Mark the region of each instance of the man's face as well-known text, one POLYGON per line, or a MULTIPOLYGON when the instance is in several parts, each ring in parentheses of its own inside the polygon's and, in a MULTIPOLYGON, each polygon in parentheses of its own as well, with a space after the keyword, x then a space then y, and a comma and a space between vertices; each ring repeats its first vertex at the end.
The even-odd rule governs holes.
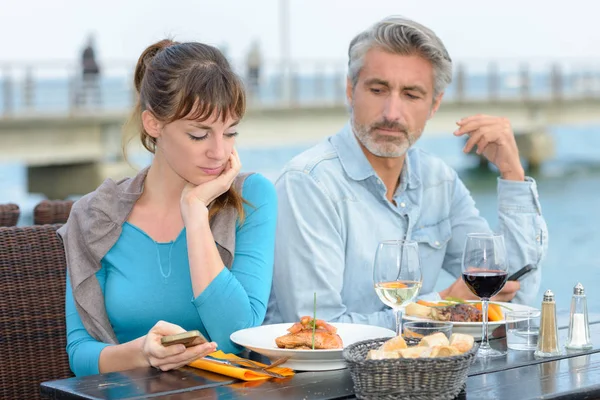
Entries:
POLYGON ((433 98, 434 76, 433 68, 430 62, 417 55, 406 56, 393 54, 374 48, 367 52, 356 86, 352 89, 350 80, 347 87, 347 95, 352 111, 351 120, 354 133, 365 148, 375 156, 384 157, 401 157, 421 136, 427 120, 437 111, 442 95, 433 98))

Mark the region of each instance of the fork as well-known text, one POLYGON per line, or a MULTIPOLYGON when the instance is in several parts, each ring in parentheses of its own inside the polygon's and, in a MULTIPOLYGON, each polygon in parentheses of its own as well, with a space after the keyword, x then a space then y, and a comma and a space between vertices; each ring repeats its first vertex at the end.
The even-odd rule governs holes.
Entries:
POLYGON ((285 378, 285 376, 268 370, 282 364, 291 358, 289 357, 283 357, 279 358, 269 365, 262 365, 255 362, 251 360, 246 359, 234 360, 226 360, 209 356, 204 357, 209 360, 214 361, 233 366, 241 367, 269 374, 277 375, 276 378, 285 378))
POLYGON ((235 362, 240 363, 238 364, 246 363, 252 367, 262 369, 270 369, 284 363, 290 359, 289 355, 288 357, 282 357, 278 359, 277 359, 269 365, 264 366, 257 363, 252 360, 247 359, 237 360, 233 360, 234 363, 235 362))
POLYGON ((261 373, 277 378, 288 378, 281 374, 267 370, 273 366, 279 365, 289 359, 289 357, 284 357, 282 362, 281 359, 276 360, 277 364, 274 363, 268 366, 262 366, 250 360, 245 360, 240 361, 220 359, 208 356, 204 358, 216 362, 236 367, 240 367, 245 368, 249 370, 261 373))

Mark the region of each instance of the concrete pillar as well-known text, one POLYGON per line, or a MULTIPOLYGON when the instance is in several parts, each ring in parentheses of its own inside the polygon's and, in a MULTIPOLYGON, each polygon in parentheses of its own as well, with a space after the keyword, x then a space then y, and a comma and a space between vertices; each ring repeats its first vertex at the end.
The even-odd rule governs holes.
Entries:
POLYGON ((35 92, 34 92, 35 86, 32 69, 31 67, 27 67, 25 73, 23 84, 23 105, 28 109, 32 109, 34 105, 35 92))
POLYGON ((563 79, 561 69, 558 64, 554 64, 551 69, 550 78, 551 96, 554 101, 561 101, 563 97, 563 79))
POLYGON ((42 166, 28 166, 28 193, 41 193, 50 199, 63 199, 73 195, 78 196, 91 192, 97 188, 105 179, 110 178, 118 180, 128 176, 133 176, 136 172, 134 168, 125 162, 107 163, 102 163, 91 162, 77 164, 42 166))
POLYGON ((323 65, 318 64, 315 68, 314 73, 314 101, 317 103, 323 103, 326 97, 325 91, 326 69, 323 65))
POLYGON ((496 62, 491 62, 488 66, 488 99, 493 102, 497 100, 499 96, 499 81, 498 66, 496 62))
POLYGON ((528 101, 530 98, 530 75, 529 68, 527 64, 522 64, 520 70, 520 90, 521 96, 524 101, 528 101))
POLYGON ((13 110, 13 98, 12 83, 10 73, 10 69, 7 67, 5 67, 2 74, 3 78, 3 112, 5 116, 11 115, 13 110))
POLYGON ((335 77, 334 82, 335 86, 334 91, 334 97, 333 104, 345 104, 346 100, 346 96, 347 76, 345 70, 340 70, 335 73, 335 77))
POLYGON ((456 67, 455 86, 455 93, 456 101, 460 103, 464 100, 465 94, 465 69, 464 64, 460 63, 456 67))
POLYGON ((299 95, 300 87, 300 83, 301 75, 292 63, 290 73, 290 79, 289 104, 292 108, 298 106, 300 97, 299 95))
POLYGON ((553 137, 546 130, 534 130, 534 131, 516 134, 515 138, 519 150, 520 156, 526 160, 527 164, 526 168, 533 170, 539 169, 544 162, 555 157, 555 145, 553 137))

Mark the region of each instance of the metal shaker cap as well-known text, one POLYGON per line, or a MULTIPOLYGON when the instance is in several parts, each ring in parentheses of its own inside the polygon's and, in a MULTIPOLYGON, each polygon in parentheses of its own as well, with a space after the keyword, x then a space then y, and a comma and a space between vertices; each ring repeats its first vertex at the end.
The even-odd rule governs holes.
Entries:
POLYGON ((584 288, 582 284, 580 283, 579 283, 574 287, 573 294, 576 295, 584 295, 584 288))
POLYGON ((554 295, 552 291, 548 289, 544 294, 543 299, 544 302, 549 302, 554 301, 554 295))

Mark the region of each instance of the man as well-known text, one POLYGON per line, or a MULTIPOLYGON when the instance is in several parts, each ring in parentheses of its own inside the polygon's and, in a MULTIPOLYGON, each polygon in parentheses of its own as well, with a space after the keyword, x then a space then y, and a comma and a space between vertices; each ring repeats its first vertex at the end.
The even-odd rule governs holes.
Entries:
MULTIPOLYGON (((469 193, 455 172, 441 160, 411 146, 420 138, 427 121, 439 108, 444 90, 451 81, 452 63, 442 42, 431 30, 411 20, 393 17, 385 19, 359 35, 350 43, 347 98, 351 108, 350 122, 340 132, 298 156, 289 163, 276 183, 279 205, 274 278, 266 323, 291 322, 303 315, 312 315, 314 291, 317 295, 317 317, 329 321, 363 323, 395 328, 393 313, 375 295, 372 278, 374 256, 379 240, 410 239, 418 242, 423 276, 422 297, 431 300, 449 297, 475 299, 461 279, 461 258, 466 235, 472 232, 491 232, 489 225, 479 214, 469 193), (438 293, 433 290, 442 268, 456 277, 456 281, 438 293)), ((521 282, 507 282, 495 300, 529 302, 538 291, 541 274, 539 264, 546 250, 547 230, 541 212, 535 181, 525 176, 510 123, 505 118, 477 115, 459 120, 455 136, 469 135, 464 151, 474 148, 498 168, 499 231, 504 234, 509 258, 509 274, 530 263, 538 268, 521 282)))

